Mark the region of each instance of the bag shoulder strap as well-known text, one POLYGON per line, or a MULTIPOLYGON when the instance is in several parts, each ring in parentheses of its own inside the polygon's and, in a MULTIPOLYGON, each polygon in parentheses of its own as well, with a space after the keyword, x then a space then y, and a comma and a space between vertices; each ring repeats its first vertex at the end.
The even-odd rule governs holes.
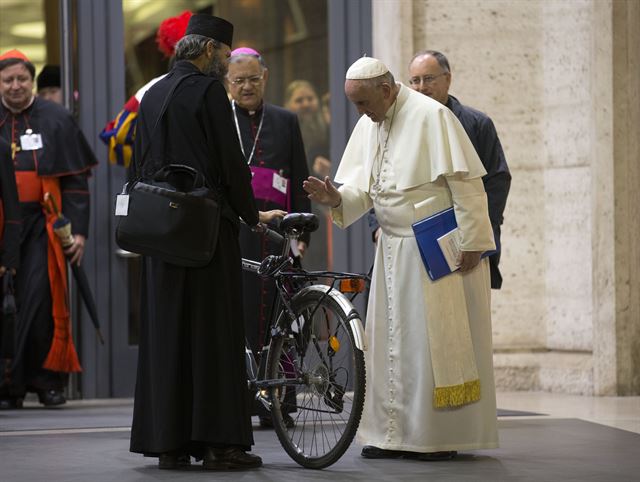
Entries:
POLYGON ((148 141, 140 160, 133 159, 135 165, 134 169, 137 174, 140 167, 142 168, 145 159, 149 151, 151 144, 151 142, 154 136, 158 126, 163 118, 170 101, 175 91, 182 81, 191 76, 198 75, 198 72, 190 72, 177 79, 166 96, 161 107, 159 114, 155 122, 148 141))

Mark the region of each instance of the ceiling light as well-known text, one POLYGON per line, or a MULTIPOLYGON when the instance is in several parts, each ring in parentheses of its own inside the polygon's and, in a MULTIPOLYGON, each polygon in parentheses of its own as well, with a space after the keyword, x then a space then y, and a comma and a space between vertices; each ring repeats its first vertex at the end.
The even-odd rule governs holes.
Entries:
POLYGON ((34 22, 30 22, 20 23, 14 25, 10 28, 10 32, 13 36, 40 40, 44 39, 46 29, 45 25, 43 21, 38 21, 34 22))

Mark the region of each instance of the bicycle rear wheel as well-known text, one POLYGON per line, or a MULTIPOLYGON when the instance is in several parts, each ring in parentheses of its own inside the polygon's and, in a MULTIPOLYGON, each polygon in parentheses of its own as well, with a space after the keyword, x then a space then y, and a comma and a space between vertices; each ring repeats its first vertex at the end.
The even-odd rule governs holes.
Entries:
MULTIPOLYGON (((321 469, 335 463, 344 453, 352 442, 360 421, 364 402, 365 388, 365 375, 364 354, 358 345, 362 346, 362 331, 359 316, 348 300, 336 290, 327 296, 328 286, 313 286, 304 289, 293 298, 291 305, 296 317, 286 324, 291 327, 287 334, 273 337, 267 367, 267 379, 283 381, 282 385, 270 389, 274 428, 283 447, 296 462, 307 468, 321 469), (294 420, 293 426, 286 427, 282 413, 288 413, 294 420)), ((284 311, 280 316, 290 318, 284 311)))

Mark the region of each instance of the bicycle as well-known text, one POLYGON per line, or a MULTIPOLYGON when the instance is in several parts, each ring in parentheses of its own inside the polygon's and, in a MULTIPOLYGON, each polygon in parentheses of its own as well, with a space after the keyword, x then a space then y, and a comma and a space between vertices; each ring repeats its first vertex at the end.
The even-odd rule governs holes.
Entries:
POLYGON ((306 468, 322 469, 336 462, 345 452, 353 440, 361 418, 365 395, 364 332, 360 316, 350 301, 364 288, 368 275, 328 271, 307 271, 293 266, 293 259, 289 254, 289 244, 304 232, 311 232, 318 228, 317 216, 305 213, 294 213, 284 217, 279 225, 284 237, 272 230, 265 228, 265 235, 284 244, 280 255, 270 255, 260 262, 242 258, 242 269, 275 280, 276 297, 258 362, 247 344, 247 368, 249 389, 256 392, 256 399, 270 411, 275 432, 282 446, 294 461, 306 468), (289 414, 294 420, 293 427, 287 427, 282 412, 289 414), (321 278, 326 284, 317 283, 321 278))

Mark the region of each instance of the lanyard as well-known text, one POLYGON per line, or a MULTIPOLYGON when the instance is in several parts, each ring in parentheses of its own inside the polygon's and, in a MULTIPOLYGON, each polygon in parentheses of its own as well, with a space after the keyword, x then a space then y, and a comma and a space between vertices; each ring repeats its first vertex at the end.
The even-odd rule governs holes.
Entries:
POLYGON ((252 159, 256 148, 257 142, 263 125, 264 117, 264 113, 267 106, 263 104, 262 112, 260 121, 256 135, 253 144, 251 152, 248 159, 247 158, 244 147, 240 129, 237 115, 236 110, 236 106, 235 101, 232 101, 232 107, 235 123, 237 133, 242 153, 246 160, 248 165, 250 165, 252 159))

